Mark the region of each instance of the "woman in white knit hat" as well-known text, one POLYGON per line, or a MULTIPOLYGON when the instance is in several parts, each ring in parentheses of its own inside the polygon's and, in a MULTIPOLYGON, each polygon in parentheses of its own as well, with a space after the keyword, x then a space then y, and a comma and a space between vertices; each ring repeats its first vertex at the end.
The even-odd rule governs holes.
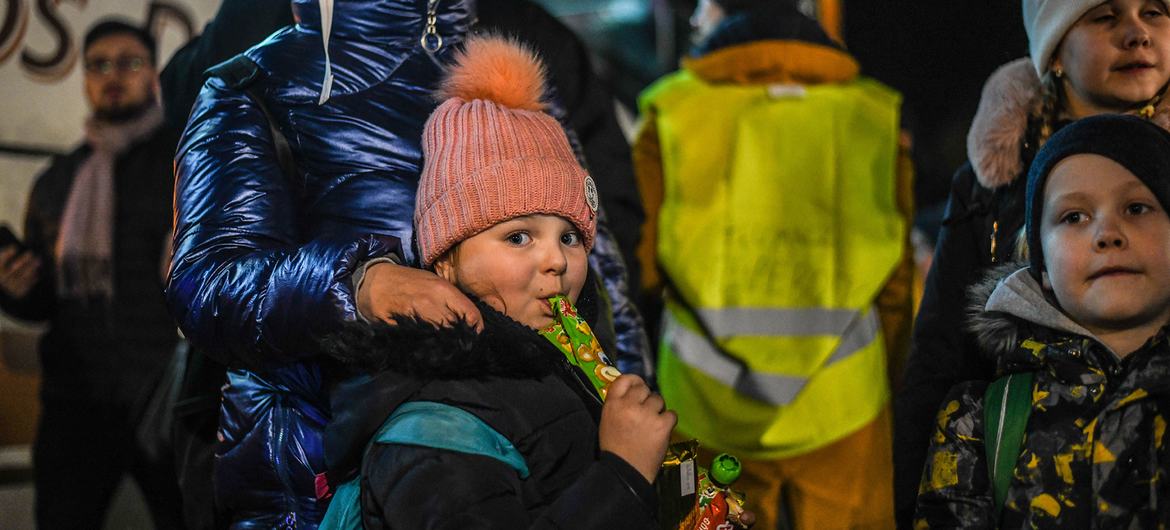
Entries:
POLYGON ((966 379, 993 379, 997 367, 978 354, 972 334, 964 330, 967 289, 995 264, 1014 260, 1024 221, 1024 177, 1034 154, 1056 130, 1079 118, 1106 113, 1137 114, 1164 127, 1170 126, 1170 104, 1163 100, 1170 74, 1170 13, 1164 0, 1023 0, 1023 12, 1031 56, 1005 64, 988 79, 967 140, 969 162, 956 173, 933 265, 915 327, 912 350, 902 389, 895 403, 895 489, 899 527, 908 527, 914 508, 926 450, 942 400, 952 386, 966 379))

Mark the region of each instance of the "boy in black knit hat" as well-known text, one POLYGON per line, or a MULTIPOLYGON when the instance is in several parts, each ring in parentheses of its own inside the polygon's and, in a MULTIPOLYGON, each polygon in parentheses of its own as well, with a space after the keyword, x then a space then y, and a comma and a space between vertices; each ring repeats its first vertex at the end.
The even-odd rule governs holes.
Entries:
POLYGON ((1033 162, 1027 181, 1026 231, 1030 264, 972 290, 972 326, 986 354, 994 356, 1001 378, 988 389, 986 383, 966 383, 953 389, 943 406, 921 484, 916 525, 1001 528, 1164 527, 1168 511, 1156 507, 1170 497, 1165 475, 1168 456, 1163 441, 1170 394, 1170 354, 1165 331, 1170 315, 1170 133, 1144 120, 1116 114, 1078 120, 1052 137, 1033 162))

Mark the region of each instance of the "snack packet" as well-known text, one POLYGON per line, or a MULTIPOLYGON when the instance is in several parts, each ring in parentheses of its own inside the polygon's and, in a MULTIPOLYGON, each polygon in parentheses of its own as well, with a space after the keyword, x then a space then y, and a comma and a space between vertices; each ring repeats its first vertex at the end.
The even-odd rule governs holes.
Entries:
POLYGON ((558 295, 548 300, 554 316, 553 322, 538 332, 565 354, 567 360, 587 377, 603 401, 606 397, 610 384, 621 375, 613 363, 603 351, 587 322, 578 314, 576 309, 566 297, 558 295))
POLYGON ((742 493, 730 490, 730 485, 739 477, 741 470, 741 463, 733 456, 724 453, 714 457, 710 469, 701 471, 698 478, 699 490, 696 508, 698 515, 691 530, 732 530, 739 521, 739 516, 743 513, 744 497, 742 493))
POLYGON ((739 522, 739 516, 744 512, 745 498, 741 492, 731 490, 730 486, 740 475, 741 465, 737 458, 727 454, 717 455, 712 461, 711 468, 707 469, 697 465, 696 460, 699 444, 695 439, 670 445, 656 481, 659 500, 659 514, 660 528, 664 530, 732 530, 739 522))
POLYGON ((676 530, 689 527, 683 525, 689 516, 693 520, 696 502, 698 469, 696 463, 699 445, 697 440, 689 440, 669 445, 655 483, 659 500, 659 516, 660 528, 664 530, 676 530))

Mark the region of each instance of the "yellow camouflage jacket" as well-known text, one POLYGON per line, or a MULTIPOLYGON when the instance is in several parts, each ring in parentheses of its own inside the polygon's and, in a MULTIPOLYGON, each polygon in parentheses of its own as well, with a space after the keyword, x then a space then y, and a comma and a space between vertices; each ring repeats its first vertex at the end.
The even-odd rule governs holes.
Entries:
POLYGON ((1052 305, 1026 269, 1020 269, 998 280, 993 279, 972 289, 972 328, 980 338, 984 352, 995 357, 1001 374, 1034 371, 1031 413, 1000 518, 995 520, 984 438, 983 398, 988 382, 963 383, 952 390, 939 413, 920 488, 914 528, 1163 528, 1170 517, 1170 492, 1165 478, 1170 458, 1163 440, 1170 403, 1170 353, 1164 329, 1138 350, 1122 359, 1052 305))

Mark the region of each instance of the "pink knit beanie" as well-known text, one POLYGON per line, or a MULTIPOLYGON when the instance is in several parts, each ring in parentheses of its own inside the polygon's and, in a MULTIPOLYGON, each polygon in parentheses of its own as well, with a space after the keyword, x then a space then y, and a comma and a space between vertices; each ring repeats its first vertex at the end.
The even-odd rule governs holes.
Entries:
POLYGON ((579 229, 588 250, 594 241, 598 203, 596 186, 579 163, 559 122, 544 112, 544 68, 534 53, 517 42, 500 36, 476 36, 468 39, 444 80, 438 96, 444 100, 425 123, 422 146, 425 161, 417 194, 415 215, 416 235, 423 265, 428 266, 458 243, 511 218, 534 214, 558 215, 570 221, 579 229))

